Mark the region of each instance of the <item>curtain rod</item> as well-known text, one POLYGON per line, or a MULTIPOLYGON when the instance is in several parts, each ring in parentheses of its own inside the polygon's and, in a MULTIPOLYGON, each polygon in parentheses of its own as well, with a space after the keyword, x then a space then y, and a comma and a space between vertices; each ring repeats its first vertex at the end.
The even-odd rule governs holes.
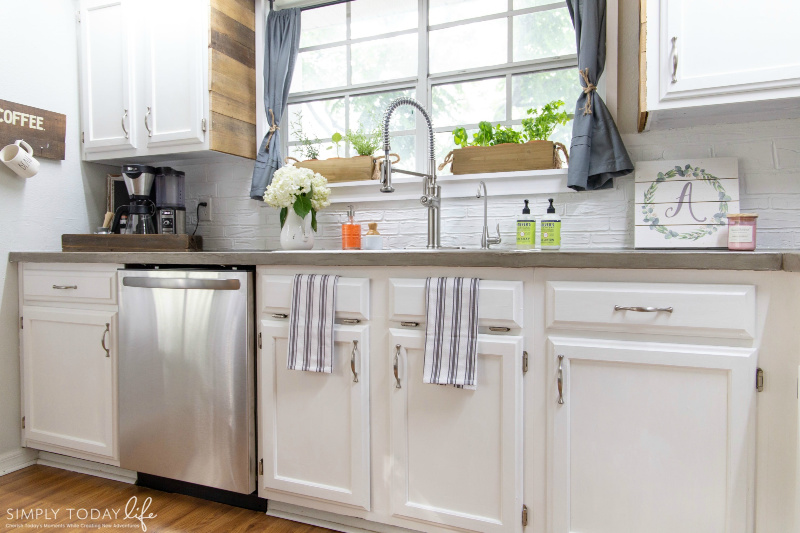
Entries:
MULTIPOLYGON (((305 11, 313 9, 331 6, 344 3, 348 3, 355 0, 333 0, 320 4, 301 8, 301 11, 305 11)), ((270 0, 270 11, 273 11, 273 6, 274 0, 270 0)))

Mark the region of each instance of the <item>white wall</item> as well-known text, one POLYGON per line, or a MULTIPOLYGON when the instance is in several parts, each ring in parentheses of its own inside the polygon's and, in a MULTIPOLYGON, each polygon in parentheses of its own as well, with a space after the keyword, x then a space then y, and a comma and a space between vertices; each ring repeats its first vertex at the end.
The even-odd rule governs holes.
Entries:
POLYGON ((0 17, 5 21, 0 37, 0 98, 65 114, 67 124, 65 161, 56 161, 40 158, 41 167, 38 175, 27 180, 20 179, 4 165, 0 165, 0 309, 0 458, 19 449, 20 428, 17 265, 7 263, 8 251, 41 250, 60 250, 60 238, 63 233, 84 233, 101 224, 105 208, 105 176, 108 169, 100 165, 81 164, 79 148, 80 139, 76 26, 77 0, 0 0, 0 17))

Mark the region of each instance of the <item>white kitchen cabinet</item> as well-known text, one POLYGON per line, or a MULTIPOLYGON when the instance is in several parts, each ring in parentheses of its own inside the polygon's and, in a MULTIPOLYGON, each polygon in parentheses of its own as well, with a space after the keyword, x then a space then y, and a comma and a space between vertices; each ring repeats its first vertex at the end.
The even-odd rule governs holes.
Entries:
POLYGON ((334 365, 332 374, 289 370, 286 361, 289 321, 262 320, 260 324, 258 372, 259 422, 263 473, 260 477, 259 497, 281 499, 281 495, 291 494, 370 510, 369 325, 348 326, 334 325, 334 365))
POLYGON ((26 446, 36 448, 41 444, 55 446, 62 453, 73 450, 111 459, 117 459, 116 350, 117 328, 117 313, 113 311, 86 310, 25 306, 23 310, 23 369, 24 438, 26 446))
POLYGON ((714 0, 646 0, 646 109, 649 113, 648 124, 653 128, 689 124, 735 120, 738 114, 743 120, 752 119, 756 112, 764 114, 761 118, 784 118, 786 110, 791 112, 800 96, 800 57, 796 52, 800 44, 800 35, 795 28, 800 12, 794 0, 766 0, 755 5, 747 2, 721 2, 714 0))
POLYGON ((255 10, 254 1, 206 0, 81 0, 79 19, 80 28, 82 146, 84 160, 115 162, 153 162, 223 154, 255 159, 255 10))
POLYGON ((755 455, 754 437, 756 349, 560 337, 550 337, 547 348, 549 385, 547 398, 551 432, 549 458, 550 529, 552 533, 576 532, 613 533, 628 531, 706 533, 745 533, 752 522, 752 489, 755 455))
POLYGON ((135 151, 138 123, 135 119, 139 116, 134 97, 134 66, 135 60, 131 40, 131 18, 132 14, 131 3, 126 0, 86 0, 81 4, 80 19, 80 33, 82 45, 80 50, 81 72, 81 99, 83 130, 83 145, 86 151, 99 152, 112 150, 135 151))
POLYGON ((423 531, 440 525, 485 533, 522 531, 522 399, 523 337, 480 335, 478 343, 477 391, 423 384, 424 331, 391 328, 388 347, 397 365, 392 381, 390 418, 391 436, 391 511, 393 516, 424 524, 423 531))

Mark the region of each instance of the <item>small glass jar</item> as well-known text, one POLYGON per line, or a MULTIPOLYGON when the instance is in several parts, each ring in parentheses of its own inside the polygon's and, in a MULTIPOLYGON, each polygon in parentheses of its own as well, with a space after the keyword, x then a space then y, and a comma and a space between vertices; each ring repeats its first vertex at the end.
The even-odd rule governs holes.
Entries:
POLYGON ((728 214, 728 249, 734 251, 754 251, 756 247, 756 220, 759 215, 750 213, 741 213, 739 214, 728 214))

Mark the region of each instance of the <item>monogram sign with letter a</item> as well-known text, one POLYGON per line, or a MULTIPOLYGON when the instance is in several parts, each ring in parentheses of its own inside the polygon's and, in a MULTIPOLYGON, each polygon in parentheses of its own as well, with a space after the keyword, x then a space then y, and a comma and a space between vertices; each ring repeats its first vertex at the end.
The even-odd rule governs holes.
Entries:
POLYGON ((739 196, 738 163, 735 157, 691 160, 638 162, 635 171, 635 248, 727 248, 727 213, 739 213, 739 196))

